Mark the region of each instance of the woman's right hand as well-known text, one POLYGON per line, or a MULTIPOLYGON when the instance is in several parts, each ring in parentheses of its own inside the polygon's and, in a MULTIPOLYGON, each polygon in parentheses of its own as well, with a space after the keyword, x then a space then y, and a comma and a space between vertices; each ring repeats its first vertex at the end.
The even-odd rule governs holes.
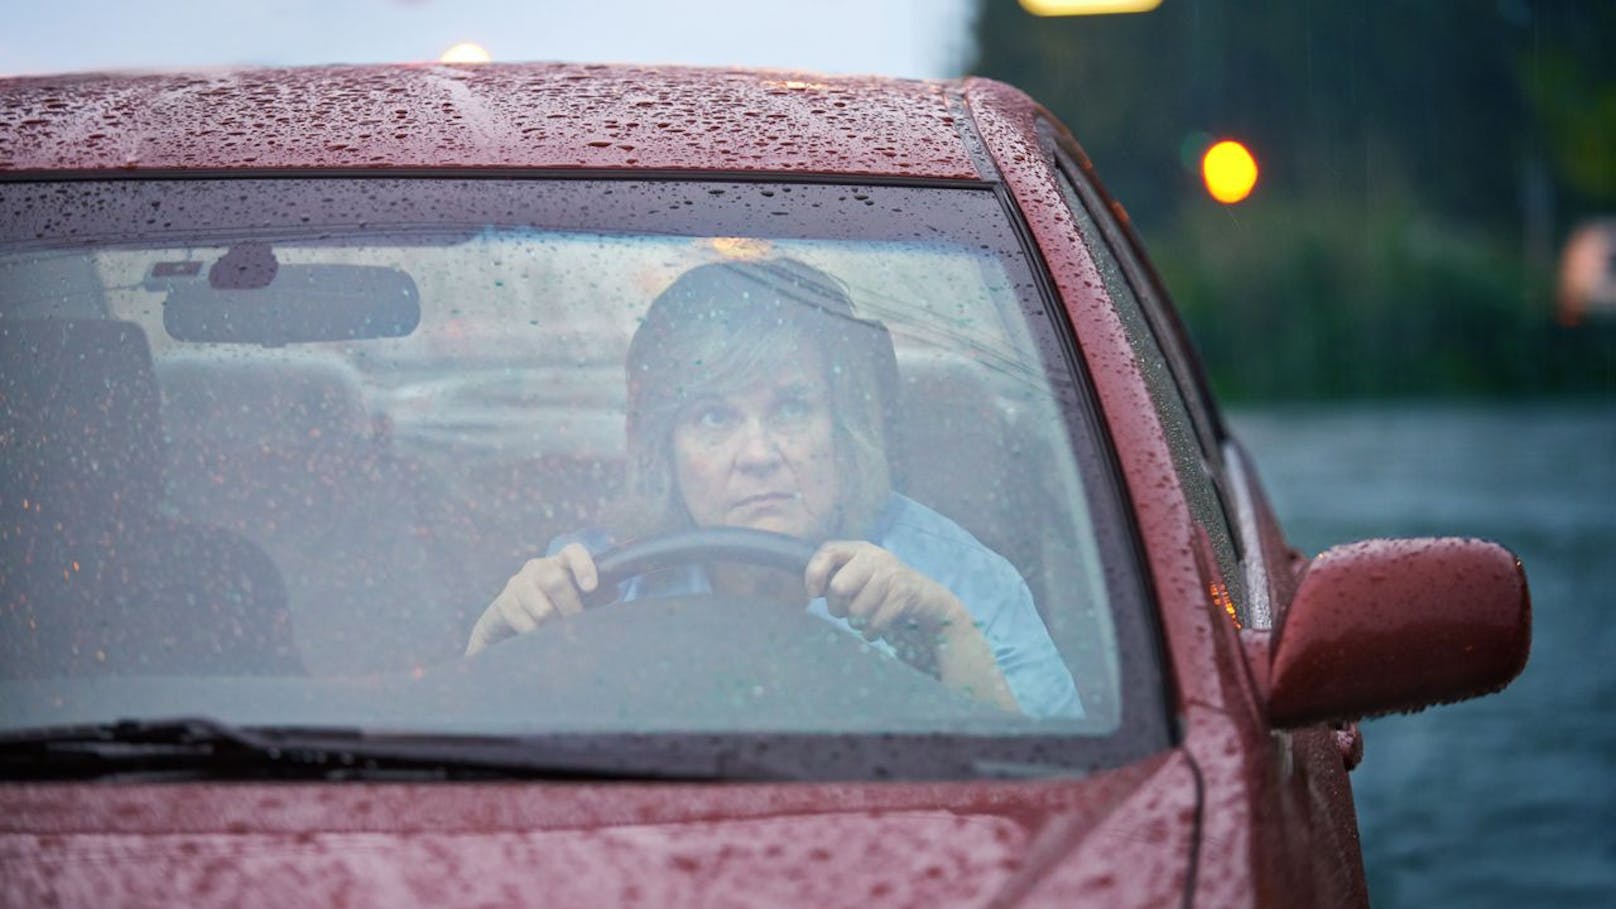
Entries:
POLYGON ((593 557, 583 545, 575 542, 569 544, 552 556, 529 560, 507 583, 502 591, 485 610, 473 628, 466 651, 467 657, 509 636, 528 632, 556 617, 575 615, 583 610, 582 595, 595 591, 599 582, 597 568, 593 557))

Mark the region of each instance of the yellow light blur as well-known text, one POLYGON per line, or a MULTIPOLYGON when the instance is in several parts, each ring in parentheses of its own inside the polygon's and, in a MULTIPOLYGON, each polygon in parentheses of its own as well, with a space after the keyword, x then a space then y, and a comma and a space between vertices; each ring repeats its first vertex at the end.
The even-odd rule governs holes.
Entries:
POLYGON ((1250 195, 1258 178, 1257 164, 1250 152, 1240 142, 1225 140, 1213 145, 1202 158, 1202 173, 1208 192, 1218 201, 1225 204, 1232 204, 1242 201, 1250 195))
POLYGON ((1148 12, 1160 6, 1163 0, 1019 0, 1023 10, 1033 15, 1045 17, 1148 12))
POLYGON ((438 62, 447 63, 490 63, 492 59, 488 51, 480 45, 472 42, 462 42, 451 47, 441 54, 438 62))
POLYGON ((1222 609, 1238 630, 1243 626, 1238 616, 1236 608, 1226 586, 1220 582, 1215 582, 1209 586, 1209 593, 1215 605, 1222 609))
POLYGON ((708 241, 711 248, 724 258, 738 260, 754 260, 768 257, 773 247, 769 241, 755 238, 735 237, 715 237, 708 241))

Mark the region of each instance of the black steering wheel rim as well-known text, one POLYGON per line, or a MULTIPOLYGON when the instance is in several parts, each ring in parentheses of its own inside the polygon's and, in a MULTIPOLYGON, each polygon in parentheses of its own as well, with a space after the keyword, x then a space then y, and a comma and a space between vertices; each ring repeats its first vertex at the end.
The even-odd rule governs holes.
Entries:
POLYGON ((683 530, 654 536, 613 547, 595 557, 599 582, 596 590, 584 597, 584 606, 594 608, 616 602, 621 582, 646 572, 701 561, 729 561, 774 568, 802 575, 818 547, 800 538, 773 532, 734 527, 717 527, 683 530))

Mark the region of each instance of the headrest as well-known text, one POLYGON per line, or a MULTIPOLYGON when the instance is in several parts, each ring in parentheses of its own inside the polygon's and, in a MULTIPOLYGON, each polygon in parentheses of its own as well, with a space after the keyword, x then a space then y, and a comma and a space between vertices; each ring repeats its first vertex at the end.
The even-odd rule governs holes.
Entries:
POLYGON ((109 518, 130 509, 155 510, 162 493, 162 453, 157 390, 147 338, 135 323, 96 319, 0 319, 0 461, 3 465, 0 493, 4 508, 21 507, 22 500, 54 506, 103 509, 109 518))
POLYGON ((176 455, 192 447, 220 454, 250 452, 295 452, 315 448, 349 445, 369 437, 371 425, 357 372, 346 363, 329 356, 287 351, 230 353, 186 353, 160 358, 156 368, 163 399, 165 429, 176 455))

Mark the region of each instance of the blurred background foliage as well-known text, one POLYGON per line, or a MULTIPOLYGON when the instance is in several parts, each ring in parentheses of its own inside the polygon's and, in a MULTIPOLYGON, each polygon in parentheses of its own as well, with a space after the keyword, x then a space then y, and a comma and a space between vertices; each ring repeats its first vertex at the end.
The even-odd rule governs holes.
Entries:
POLYGON ((1353 397, 1589 395, 1616 392, 1616 318, 1590 318, 1570 327, 1555 320, 1555 282, 1561 246, 1579 221, 1616 212, 1616 3, 1609 0, 1168 0, 1148 14, 1037 19, 1012 0, 978 0, 972 73, 1011 82, 1038 99, 1073 130, 1114 195, 1124 203, 1199 345, 1217 391, 1234 400, 1353 397), (1233 206, 1219 205, 1202 188, 1198 157, 1218 138, 1237 138, 1253 150, 1262 172, 1253 196, 1233 206))

